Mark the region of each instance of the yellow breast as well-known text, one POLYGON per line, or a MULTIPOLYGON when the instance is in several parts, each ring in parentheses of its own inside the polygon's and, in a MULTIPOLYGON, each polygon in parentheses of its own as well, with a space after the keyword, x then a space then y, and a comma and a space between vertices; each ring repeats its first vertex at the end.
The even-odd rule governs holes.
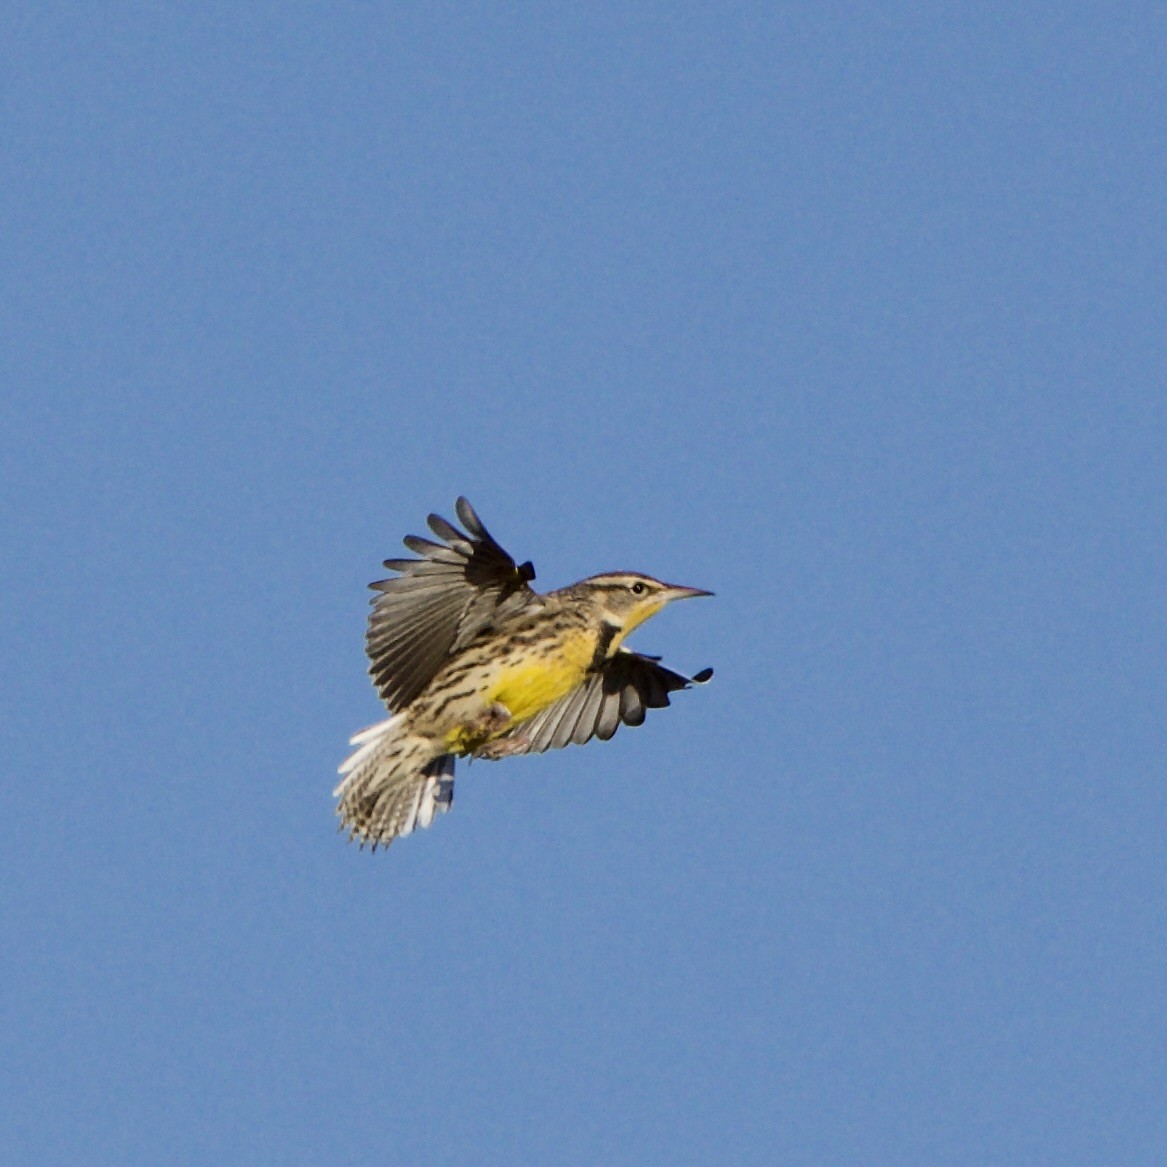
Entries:
POLYGON ((514 722, 525 721, 566 695, 583 681, 595 649, 595 634, 585 631, 561 642, 556 651, 546 656, 536 656, 510 664, 500 672, 489 693, 489 700, 501 703, 510 711, 514 722))

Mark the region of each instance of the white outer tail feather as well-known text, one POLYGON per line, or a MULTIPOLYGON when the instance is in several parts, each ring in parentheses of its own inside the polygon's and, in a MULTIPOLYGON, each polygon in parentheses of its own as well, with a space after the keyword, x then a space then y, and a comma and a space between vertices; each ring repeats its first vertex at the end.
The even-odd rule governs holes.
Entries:
POLYGON ((435 815, 449 810, 453 799, 455 758, 450 754, 434 755, 434 746, 424 739, 401 733, 405 714, 399 714, 356 733, 349 742, 357 748, 337 770, 343 779, 332 794, 339 798, 338 813, 351 835, 374 845, 388 845, 394 838, 411 834, 416 827, 429 827, 435 815))
POLYGON ((407 834, 411 832, 415 821, 421 828, 429 828, 435 814, 448 812, 452 806, 454 786, 455 757, 448 754, 435 759, 425 770, 426 782, 419 795, 416 809, 407 829, 403 829, 400 833, 407 834))

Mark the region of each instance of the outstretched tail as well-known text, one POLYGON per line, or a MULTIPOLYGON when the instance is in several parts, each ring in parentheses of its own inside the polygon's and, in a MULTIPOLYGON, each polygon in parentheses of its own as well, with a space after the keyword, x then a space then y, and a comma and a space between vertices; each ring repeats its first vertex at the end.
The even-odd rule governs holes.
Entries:
POLYGON ((333 793, 339 798, 337 812, 350 836, 365 844, 386 846, 397 837, 411 834, 415 827, 429 827, 435 814, 450 810, 453 798, 455 758, 449 754, 435 755, 433 745, 425 739, 403 732, 403 714, 399 714, 356 734, 350 741, 356 748, 338 770, 343 779, 333 793))

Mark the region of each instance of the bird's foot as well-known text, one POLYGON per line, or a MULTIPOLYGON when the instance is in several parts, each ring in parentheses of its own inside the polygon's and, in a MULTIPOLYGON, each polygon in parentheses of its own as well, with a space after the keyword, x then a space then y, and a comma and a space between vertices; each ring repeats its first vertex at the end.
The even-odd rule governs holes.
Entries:
POLYGON ((461 743, 461 752, 477 757, 482 748, 505 731, 511 725, 512 717, 509 709, 503 703, 495 702, 476 718, 464 723, 457 732, 461 743))
POLYGON ((475 752, 475 756, 489 760, 496 760, 526 752, 530 745, 530 738, 523 734, 515 734, 487 742, 475 752))

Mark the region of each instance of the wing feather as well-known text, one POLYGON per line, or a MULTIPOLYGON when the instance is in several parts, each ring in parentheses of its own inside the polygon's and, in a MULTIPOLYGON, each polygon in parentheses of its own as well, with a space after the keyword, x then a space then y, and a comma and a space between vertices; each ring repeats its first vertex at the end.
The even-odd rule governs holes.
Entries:
POLYGON ((628 684, 620 690, 620 717, 623 722, 631 726, 637 726, 643 723, 646 715, 644 698, 635 684, 628 684))
POLYGON ((573 744, 584 744, 594 736, 606 741, 612 737, 621 723, 633 726, 643 724, 647 709, 668 706, 670 693, 707 681, 712 675, 712 670, 703 670, 694 677, 687 677, 663 666, 656 659, 621 648, 601 669, 590 674, 586 680, 561 699, 506 734, 516 746, 510 753, 536 753, 573 744))
POLYGON ((601 705, 596 722, 595 731, 597 738, 605 741, 613 737, 621 722, 620 715, 620 699, 618 693, 603 693, 601 705))
POLYGON ((466 499, 458 498, 455 510, 466 529, 465 533, 438 515, 429 515, 430 530, 445 542, 407 535, 403 544, 420 558, 390 558, 384 564, 398 575, 369 585, 375 590, 366 637, 366 649, 371 663, 369 671, 382 698, 391 709, 399 709, 411 702, 427 685, 450 655, 482 633, 539 598, 527 584, 535 575, 529 562, 518 567, 512 557, 493 539, 466 499))
POLYGON ((585 744, 596 732, 598 717, 604 699, 603 684, 588 686, 581 686, 582 698, 578 712, 573 722, 571 741, 576 744, 585 744))

